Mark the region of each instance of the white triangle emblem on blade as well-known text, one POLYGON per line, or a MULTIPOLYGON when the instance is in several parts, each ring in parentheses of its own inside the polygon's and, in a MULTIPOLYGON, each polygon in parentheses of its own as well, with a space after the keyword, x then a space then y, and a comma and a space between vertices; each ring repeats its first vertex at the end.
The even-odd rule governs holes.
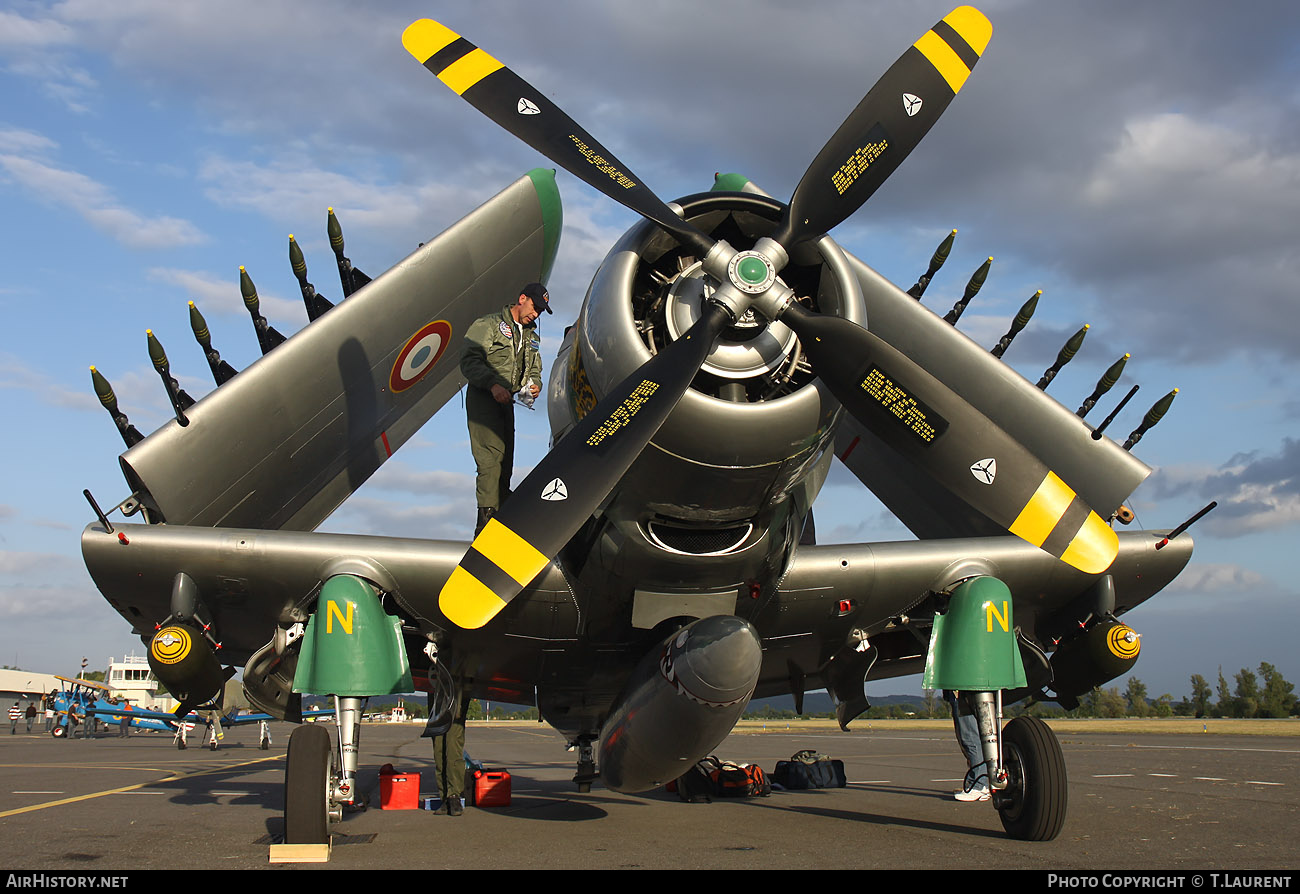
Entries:
POLYGON ((922 99, 915 95, 908 93, 903 93, 902 98, 905 111, 909 117, 913 116, 919 112, 923 103, 922 99))
POLYGON ((561 501, 567 499, 567 487, 561 478, 555 478, 542 490, 541 499, 548 501, 561 501))
POLYGON ((975 478, 982 483, 990 485, 993 484, 996 476, 996 462, 995 458, 987 458, 981 460, 970 466, 970 471, 975 478))
POLYGON ((517 109, 518 113, 524 115, 533 115, 540 114, 540 110, 538 106, 526 98, 521 97, 518 102, 517 109))

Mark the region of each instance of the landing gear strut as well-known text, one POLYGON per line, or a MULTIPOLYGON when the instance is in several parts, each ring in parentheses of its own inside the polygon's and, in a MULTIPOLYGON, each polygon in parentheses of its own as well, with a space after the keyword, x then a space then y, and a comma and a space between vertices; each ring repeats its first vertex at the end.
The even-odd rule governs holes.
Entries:
POLYGON ((599 774, 596 769, 594 749, 595 736, 582 736, 574 743, 578 749, 579 753, 576 772, 573 780, 577 785, 580 793, 590 793, 592 781, 599 779, 599 774))

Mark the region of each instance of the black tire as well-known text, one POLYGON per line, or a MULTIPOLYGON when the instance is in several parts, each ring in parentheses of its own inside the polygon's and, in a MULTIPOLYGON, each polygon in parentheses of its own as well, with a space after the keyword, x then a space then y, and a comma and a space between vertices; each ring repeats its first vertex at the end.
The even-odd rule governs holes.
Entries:
POLYGON ((295 729, 290 738, 288 746, 285 788, 284 839, 286 844, 311 844, 328 842, 328 805, 333 761, 333 750, 329 734, 325 727, 312 724, 304 724, 295 729))
POLYGON ((61 725, 55 725, 51 731, 52 737, 58 739, 67 738, 68 732, 66 727, 61 725))
POLYGON ((1038 718, 1018 717, 1011 720, 1003 730, 1003 753, 1009 780, 1007 788, 995 796, 995 802, 1004 830, 1013 839, 1032 841, 1050 841, 1057 837, 1063 827, 1067 811, 1068 795, 1066 768, 1059 743, 1048 725, 1038 718))

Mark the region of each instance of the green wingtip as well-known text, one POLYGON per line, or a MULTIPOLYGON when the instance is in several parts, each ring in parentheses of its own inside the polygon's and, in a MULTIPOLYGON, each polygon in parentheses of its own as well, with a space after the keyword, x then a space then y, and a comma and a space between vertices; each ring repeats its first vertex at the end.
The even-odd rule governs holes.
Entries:
POLYGON ((563 212, 561 199, 555 177, 555 170, 546 168, 535 168, 526 173, 532 182, 538 198, 542 215, 544 236, 543 259, 538 281, 544 282, 548 281, 559 247, 563 223, 563 212))

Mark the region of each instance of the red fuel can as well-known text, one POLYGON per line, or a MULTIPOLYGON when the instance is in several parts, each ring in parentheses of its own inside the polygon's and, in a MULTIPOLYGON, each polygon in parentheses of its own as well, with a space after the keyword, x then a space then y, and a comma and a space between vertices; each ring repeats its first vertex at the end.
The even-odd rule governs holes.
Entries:
POLYGON ((511 778, 508 771, 500 770, 475 770, 472 778, 473 805, 480 808, 509 806, 511 799, 511 778))
POLYGON ((380 784, 381 809, 392 809, 397 810, 418 808, 419 783, 419 773, 396 773, 386 774, 380 773, 380 784))

